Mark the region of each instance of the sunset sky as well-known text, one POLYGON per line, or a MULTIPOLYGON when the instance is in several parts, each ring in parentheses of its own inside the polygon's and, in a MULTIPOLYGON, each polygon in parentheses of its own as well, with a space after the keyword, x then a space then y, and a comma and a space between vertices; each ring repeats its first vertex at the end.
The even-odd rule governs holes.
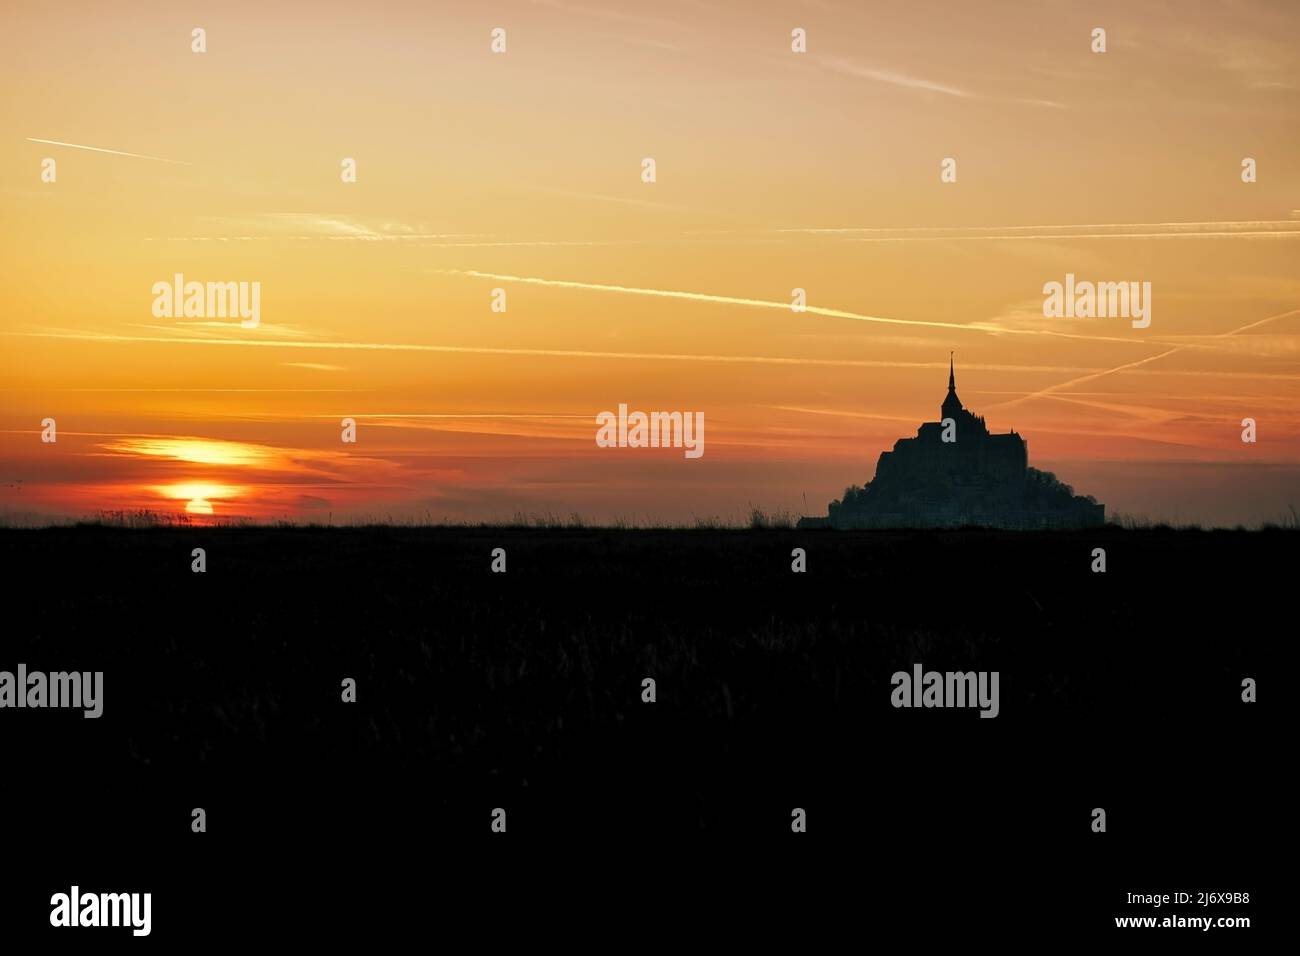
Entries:
POLYGON ((938 415, 954 350, 960 398, 993 429, 1025 435, 1031 462, 1122 513, 1210 525, 1276 521, 1300 497, 1300 4, 1278 3, 779 3, 726 0, 345 3, 99 4, 7 0, 0 32, 0 317, 0 519, 23 523, 129 509, 301 521, 507 519, 519 512, 643 523, 745 518, 750 507, 822 515, 829 500, 872 477, 878 454, 938 415), (597 448, 595 415, 623 403, 631 409, 704 412, 706 450, 597 448), (155 318, 153 285, 180 272, 186 280, 261 283, 260 326, 241 329, 238 319, 155 318), (1153 320, 1044 318, 1043 286, 1070 273, 1080 280, 1151 282, 1153 320), (1244 417, 1258 420, 1258 443, 1240 441, 1244 417), (939 181, 943 158, 957 159, 957 182, 939 181), (341 419, 356 419, 357 443, 341 442, 341 419), (792 288, 806 289, 808 312, 790 310, 792 288), (492 28, 506 29, 507 52, 490 51, 492 28), (58 442, 41 442, 42 419, 56 419, 58 442), (791 52, 792 29, 806 29, 807 53, 791 52), (1106 29, 1107 52, 1092 53, 1092 28, 1106 29), (1256 159, 1258 182, 1242 183, 1244 157, 1256 159), (492 289, 506 289, 508 311, 491 311, 492 289), (207 53, 191 52, 193 28, 205 29, 207 53), (340 179, 345 157, 356 159, 357 182, 340 179), (641 181, 645 157, 656 160, 656 182, 641 181), (56 160, 56 181, 42 182, 43 159, 56 160))

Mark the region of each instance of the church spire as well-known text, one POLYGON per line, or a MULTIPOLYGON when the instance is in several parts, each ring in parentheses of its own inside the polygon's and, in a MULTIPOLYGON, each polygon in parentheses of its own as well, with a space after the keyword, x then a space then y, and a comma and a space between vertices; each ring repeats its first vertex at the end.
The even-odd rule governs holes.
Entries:
POLYGON ((952 352, 950 352, 950 372, 948 388, 948 393, 941 407, 942 417, 947 418, 956 418, 962 410, 962 406, 955 389, 955 381, 954 362, 952 352))

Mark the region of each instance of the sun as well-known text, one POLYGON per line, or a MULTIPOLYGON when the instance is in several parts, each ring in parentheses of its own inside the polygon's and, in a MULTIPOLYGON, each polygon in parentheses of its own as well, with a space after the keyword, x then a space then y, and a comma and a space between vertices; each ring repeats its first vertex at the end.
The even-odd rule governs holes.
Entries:
POLYGON ((154 490, 169 499, 185 502, 184 513, 195 516, 211 516, 215 515, 214 501, 219 504, 237 499, 244 495, 248 489, 243 486, 236 486, 204 482, 186 482, 165 486, 155 486, 154 490))

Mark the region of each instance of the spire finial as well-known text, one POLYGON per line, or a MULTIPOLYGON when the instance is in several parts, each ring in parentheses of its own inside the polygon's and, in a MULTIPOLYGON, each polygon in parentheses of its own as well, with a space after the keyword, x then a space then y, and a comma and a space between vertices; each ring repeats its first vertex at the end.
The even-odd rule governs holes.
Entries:
POLYGON ((950 349, 950 370, 949 391, 955 391, 955 381, 954 368, 953 351, 950 349))

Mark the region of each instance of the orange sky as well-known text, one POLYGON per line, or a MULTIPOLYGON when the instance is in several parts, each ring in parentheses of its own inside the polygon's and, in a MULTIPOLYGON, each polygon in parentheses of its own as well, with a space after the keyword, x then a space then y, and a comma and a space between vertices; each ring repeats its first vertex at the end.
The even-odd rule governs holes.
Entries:
POLYGON ((12 522, 142 508, 176 513, 205 500, 216 517, 506 519, 519 512, 643 522, 745 517, 750 506, 817 514, 849 484, 869 480, 878 454, 937 414, 953 349, 961 398, 997 432, 1014 428, 1029 440, 1030 460, 1119 512, 1210 524, 1276 520, 1300 496, 1300 91, 1295 4, 706 2, 268 3, 102 5, 10 2, 0 32, 0 108, 7 145, 0 153, 0 515, 12 522), (707 453, 595 447, 595 414, 619 407, 704 412, 707 453), (1092 281, 1150 281, 1152 325, 1134 330, 1127 319, 1044 319, 1042 286, 1070 274, 1092 281), (189 280, 260 282, 261 325, 154 317, 152 286, 179 273, 189 280), (1258 420, 1258 443, 1240 442, 1242 417, 1258 420), (489 51, 491 29, 507 29, 507 53, 489 51), (357 443, 340 442, 341 418, 357 420, 357 443), (790 52, 793 28, 807 30, 808 53, 790 52), (939 181, 944 157, 957 159, 957 183, 939 181), (1257 160, 1258 182, 1241 182, 1242 157, 1257 160), (1107 29, 1107 53, 1089 50, 1095 26, 1107 29), (191 53, 192 28, 206 29, 207 53, 191 53), (340 181, 343 158, 356 158, 357 183, 340 181), (57 420, 58 442, 40 442, 45 417, 57 420), (642 158, 656 159, 657 182, 641 182, 642 158), (782 309, 804 287, 810 312, 782 309), (506 313, 488 308, 496 287, 508 292, 506 313), (41 182, 43 159, 56 160, 56 182, 41 182))

